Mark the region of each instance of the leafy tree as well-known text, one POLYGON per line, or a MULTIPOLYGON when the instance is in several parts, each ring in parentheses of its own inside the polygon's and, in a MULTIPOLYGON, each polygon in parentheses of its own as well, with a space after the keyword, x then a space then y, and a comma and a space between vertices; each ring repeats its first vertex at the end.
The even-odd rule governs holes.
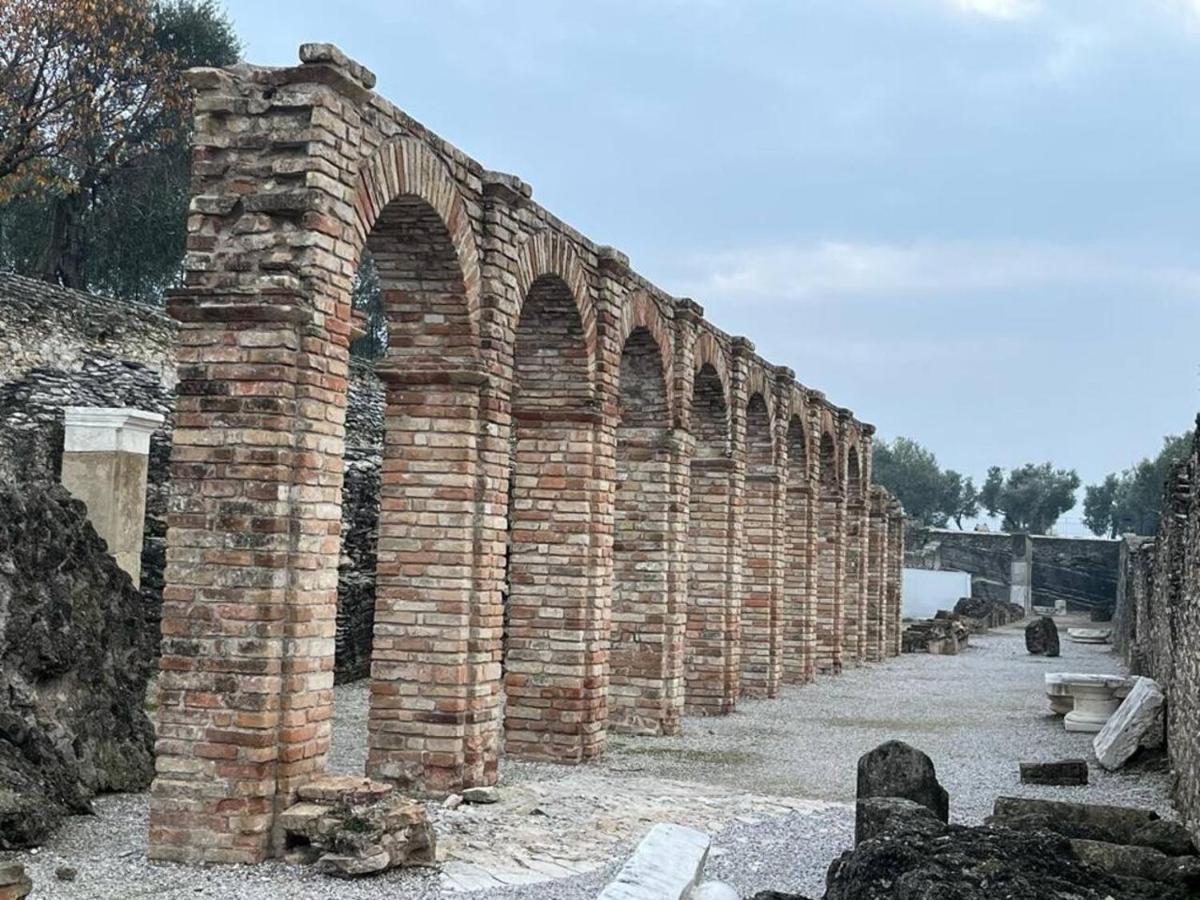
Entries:
POLYGON ((1035 534, 1046 534, 1061 515, 1075 506, 1075 493, 1080 485, 1079 475, 1073 470, 1055 469, 1049 462, 1038 465, 1030 463, 1005 473, 1000 467, 991 467, 986 480, 979 494, 979 501, 989 514, 1002 516, 1004 530, 1035 534))
POLYGON ((945 527, 952 518, 960 528, 963 519, 978 514, 977 497, 973 481, 952 470, 942 471, 933 453, 911 439, 899 437, 890 443, 880 440, 875 443, 873 454, 873 475, 875 482, 885 487, 899 499, 909 517, 931 527, 945 527))
POLYGON ((19 164, 5 175, 0 162, 0 265, 53 281, 139 299, 155 299, 177 278, 184 251, 190 161, 188 112, 182 70, 197 65, 228 65, 237 61, 241 49, 229 20, 212 0, 0 0, 0 33, 14 37, 10 47, 0 50, 0 72, 8 65, 18 77, 0 89, 0 122, 27 119, 39 122, 31 138, 0 138, 0 158, 6 145, 19 164), (46 60, 44 76, 35 70, 46 60))
POLYGON ((1171 468, 1190 453, 1194 437, 1192 431, 1184 434, 1168 436, 1163 439, 1163 447, 1155 458, 1145 458, 1124 472, 1109 474, 1101 483, 1087 487, 1084 500, 1084 522, 1093 533, 1115 537, 1123 533, 1153 535, 1157 530, 1166 482, 1171 468))
POLYGON ((352 291, 352 302, 354 309, 364 311, 366 316, 366 334, 352 342, 350 349, 352 355, 367 359, 379 358, 386 352, 388 335, 386 317, 382 304, 382 297, 377 267, 369 251, 364 248, 361 261, 355 276, 352 291))
POLYGON ((943 509, 961 531, 964 519, 974 518, 980 512, 978 493, 971 478, 965 477, 953 470, 946 470, 942 477, 944 489, 943 509))

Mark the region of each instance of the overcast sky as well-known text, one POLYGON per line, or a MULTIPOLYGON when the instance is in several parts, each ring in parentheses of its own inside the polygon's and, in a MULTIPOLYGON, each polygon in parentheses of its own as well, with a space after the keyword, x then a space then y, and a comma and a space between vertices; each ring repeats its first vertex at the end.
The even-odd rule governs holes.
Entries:
POLYGON ((535 199, 597 241, 626 251, 636 269, 671 293, 695 298, 720 328, 752 338, 761 353, 877 426, 884 437, 910 436, 934 450, 943 464, 982 478, 988 466, 1050 460, 1092 481, 1157 450, 1162 435, 1189 428, 1200 398, 1200 0, 429 0, 292 0, 287 4, 229 0, 250 62, 291 65, 302 40, 332 41, 378 73, 380 92, 490 168, 516 173, 533 185, 535 199))

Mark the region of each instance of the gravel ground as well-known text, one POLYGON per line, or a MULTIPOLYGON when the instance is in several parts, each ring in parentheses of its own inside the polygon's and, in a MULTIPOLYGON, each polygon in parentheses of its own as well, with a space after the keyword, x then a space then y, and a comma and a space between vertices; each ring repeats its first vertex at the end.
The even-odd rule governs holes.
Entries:
MULTIPOLYGON (((956 657, 910 655, 785 691, 776 701, 745 701, 735 714, 720 719, 687 719, 684 736, 666 739, 614 737, 604 758, 581 769, 507 761, 502 766, 502 784, 531 787, 574 779, 594 790, 598 777, 618 786, 631 778, 694 783, 698 796, 716 789, 752 790, 757 795, 830 801, 833 806, 782 815, 738 814, 716 826, 707 875, 731 882, 744 895, 768 887, 820 896, 828 863, 852 844, 856 757, 886 739, 901 738, 929 753, 950 796, 953 821, 979 823, 1000 793, 1146 806, 1170 817, 1168 773, 1160 767, 1110 774, 1093 765, 1091 785, 1071 788, 1020 786, 1016 767, 1020 760, 1091 757, 1090 735, 1068 733, 1048 712, 1042 677, 1046 671, 1119 672, 1119 659, 1107 647, 1062 642, 1062 658, 1050 660, 1026 655, 1019 625, 972 637, 971 649, 956 657)), ((16 855, 35 880, 34 898, 175 898, 203 896, 255 900, 286 898, 406 898, 412 900, 470 896, 528 900, 581 900, 595 897, 631 847, 631 840, 612 844, 613 855, 589 874, 524 887, 464 894, 446 890, 438 873, 430 870, 406 870, 355 882, 335 881, 277 861, 254 867, 190 868, 146 862, 147 799, 144 794, 103 797, 96 804, 97 816, 74 818, 45 849, 16 855), (57 882, 54 871, 65 864, 78 869, 77 881, 57 882)), ((366 696, 364 684, 339 687, 331 771, 360 772, 364 755, 366 696)), ((636 809, 630 809, 628 827, 644 827, 636 809)))

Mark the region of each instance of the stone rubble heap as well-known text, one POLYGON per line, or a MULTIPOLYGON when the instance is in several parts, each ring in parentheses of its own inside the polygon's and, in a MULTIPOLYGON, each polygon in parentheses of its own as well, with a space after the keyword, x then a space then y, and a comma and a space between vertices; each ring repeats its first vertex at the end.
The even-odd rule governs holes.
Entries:
POLYGON ((982 597, 965 597, 959 599, 953 611, 957 615, 965 619, 973 632, 980 632, 999 627, 1022 620, 1025 614, 1024 610, 1020 605, 999 599, 982 597))
POLYGON ((286 835, 289 858, 292 862, 313 863, 324 873, 340 877, 352 877, 374 874, 402 866, 433 865, 436 861, 436 839, 422 803, 395 793, 391 785, 351 776, 323 776, 308 783, 299 789, 300 801, 287 809, 279 819, 286 835))
MULTIPOLYGON (((931 759, 902 742, 888 742, 860 759, 855 848, 834 861, 828 870, 824 900, 889 900, 936 897, 971 900, 1187 900, 1200 889, 1200 859, 1186 828, 1147 810, 1007 797, 997 798, 993 814, 983 826, 967 827, 947 823, 945 791, 937 781, 931 759)), ((764 890, 751 900, 810 900, 802 895, 764 890)))
POLYGON ((901 638, 901 647, 903 653, 928 653, 936 655, 956 655, 968 644, 971 630, 962 618, 945 610, 940 610, 934 619, 907 620, 901 638))

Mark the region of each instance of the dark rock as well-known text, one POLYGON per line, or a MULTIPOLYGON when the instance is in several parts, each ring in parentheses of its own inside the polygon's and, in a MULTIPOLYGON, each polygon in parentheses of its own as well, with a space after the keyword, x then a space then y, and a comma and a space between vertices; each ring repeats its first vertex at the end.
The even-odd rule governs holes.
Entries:
MULTIPOLYGON (((926 754, 901 741, 888 741, 859 758, 857 773, 857 800, 862 800, 875 797, 900 797, 929 808, 943 823, 948 821, 949 799, 946 791, 937 780, 934 765, 926 754)), ((863 819, 864 811, 860 805, 856 814, 856 844, 868 823, 863 819)))
POLYGON ((1060 653, 1060 645, 1057 627, 1052 618, 1045 616, 1039 616, 1027 625, 1025 631, 1025 639, 1027 651, 1033 655, 1043 655, 1049 657, 1057 657, 1060 653))
POLYGON ((69 866, 61 866, 55 869, 55 876, 58 880, 63 881, 70 882, 75 880, 77 876, 77 870, 69 866))
POLYGON ((1184 900, 1191 895, 1185 888, 1141 878, 1119 876, 1078 861, 1067 838, 1042 829, 1026 832, 1002 828, 949 826, 941 836, 916 833, 892 834, 865 841, 833 862, 828 873, 825 900, 1110 900, 1184 900))
POLYGON ((1097 841, 1073 839, 1070 844, 1078 860, 1115 875, 1147 880, 1189 888, 1200 887, 1200 858, 1193 856, 1170 856, 1151 847, 1115 844, 1097 841))
POLYGON ((153 776, 153 730, 144 710, 146 687, 152 664, 152 641, 147 633, 144 598, 112 558, 87 519, 85 507, 61 487, 31 482, 18 489, 0 482, 0 785, 0 848, 13 849, 40 844, 66 814, 90 812, 89 798, 100 792, 142 790, 153 776))
POLYGON ((933 835, 944 833, 947 826, 937 815, 925 806, 902 797, 870 797, 856 801, 856 844, 885 834, 912 832, 933 835))
POLYGON ((1021 782, 1027 784, 1071 786, 1088 784, 1088 763, 1082 759, 1070 759, 1052 762, 1023 762, 1019 764, 1021 782))
POLYGON ((1131 836, 1130 843, 1137 845, 1156 849, 1171 856, 1183 856, 1196 854, 1197 850, 1188 829, 1180 823, 1161 819, 1148 822, 1136 829, 1131 836))
POLYGON ((988 825, 1000 825, 1021 831, 1040 828, 1056 832, 1066 837, 1120 844, 1131 844, 1134 834, 1145 825, 1160 818, 1153 811, 1113 806, 1026 798, 1000 797, 995 802, 993 815, 986 820, 988 825))

